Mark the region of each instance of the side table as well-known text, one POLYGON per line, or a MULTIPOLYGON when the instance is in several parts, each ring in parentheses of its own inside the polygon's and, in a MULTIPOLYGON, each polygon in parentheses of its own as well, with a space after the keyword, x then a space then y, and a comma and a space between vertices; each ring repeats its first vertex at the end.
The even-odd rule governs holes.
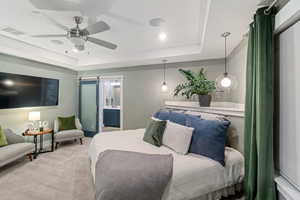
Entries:
POLYGON ((45 129, 42 131, 25 131, 27 132, 23 133, 23 136, 33 136, 34 138, 35 150, 34 155, 34 159, 36 159, 38 155, 38 154, 42 153, 53 152, 54 150, 54 134, 53 130, 49 128, 50 129, 45 129), (44 151, 43 148, 43 140, 44 140, 43 136, 47 134, 51 134, 51 150, 49 151, 44 151), (37 144, 37 137, 40 136, 40 147, 38 151, 37 144))

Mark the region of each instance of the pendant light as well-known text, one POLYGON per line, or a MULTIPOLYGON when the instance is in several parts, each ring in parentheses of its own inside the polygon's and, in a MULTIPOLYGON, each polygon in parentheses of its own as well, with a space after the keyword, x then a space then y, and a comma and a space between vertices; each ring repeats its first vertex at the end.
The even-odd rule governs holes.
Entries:
POLYGON ((224 90, 228 89, 235 88, 237 84, 236 78, 228 73, 227 58, 227 37, 232 33, 226 32, 221 35, 223 38, 224 36, 225 44, 225 72, 217 78, 216 83, 218 88, 224 90))
POLYGON ((166 81, 166 64, 167 60, 163 60, 163 66, 164 64, 163 69, 163 82, 161 87, 161 91, 163 92, 167 92, 168 91, 168 87, 166 81))

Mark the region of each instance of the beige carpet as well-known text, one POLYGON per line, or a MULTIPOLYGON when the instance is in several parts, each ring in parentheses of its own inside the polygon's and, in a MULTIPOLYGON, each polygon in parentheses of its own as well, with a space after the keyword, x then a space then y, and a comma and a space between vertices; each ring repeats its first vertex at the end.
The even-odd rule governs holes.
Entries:
MULTIPOLYGON (((94 188, 89 167, 89 160, 87 154, 87 149, 90 139, 88 138, 84 140, 84 145, 80 145, 77 143, 71 143, 60 145, 58 149, 52 153, 40 154, 38 158, 31 163, 28 159, 21 159, 3 168, 0 168, 0 200, 94 200, 94 188)), ((224 199, 225 200, 244 199, 239 197, 232 197, 224 199)))
POLYGON ((3 200, 94 200, 94 191, 91 174, 89 168, 89 162, 87 154, 87 147, 91 139, 84 139, 84 146, 77 143, 70 143, 62 145, 54 152, 42 154, 40 154, 38 158, 32 162, 27 159, 21 159, 3 168, 0 168, 0 199, 3 200))

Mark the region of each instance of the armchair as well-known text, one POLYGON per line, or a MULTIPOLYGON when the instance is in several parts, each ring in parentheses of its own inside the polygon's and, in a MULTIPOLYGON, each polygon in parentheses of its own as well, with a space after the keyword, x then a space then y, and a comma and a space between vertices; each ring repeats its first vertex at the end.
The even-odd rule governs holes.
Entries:
POLYGON ((75 142, 78 138, 80 141, 81 146, 83 143, 84 133, 82 130, 82 126, 78 118, 77 119, 76 117, 75 122, 76 129, 71 130, 67 130, 59 131, 59 121, 56 119, 54 122, 54 136, 55 148, 56 150, 58 146, 61 142, 74 140, 75 142))

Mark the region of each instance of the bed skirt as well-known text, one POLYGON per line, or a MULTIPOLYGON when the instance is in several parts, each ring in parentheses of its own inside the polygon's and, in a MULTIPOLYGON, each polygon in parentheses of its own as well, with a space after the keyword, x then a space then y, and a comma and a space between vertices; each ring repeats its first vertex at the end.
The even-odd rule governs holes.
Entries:
POLYGON ((191 199, 194 200, 219 200, 223 197, 227 197, 233 195, 234 195, 241 192, 244 184, 240 183, 238 184, 224 188, 208 194, 202 196, 197 198, 191 199))

